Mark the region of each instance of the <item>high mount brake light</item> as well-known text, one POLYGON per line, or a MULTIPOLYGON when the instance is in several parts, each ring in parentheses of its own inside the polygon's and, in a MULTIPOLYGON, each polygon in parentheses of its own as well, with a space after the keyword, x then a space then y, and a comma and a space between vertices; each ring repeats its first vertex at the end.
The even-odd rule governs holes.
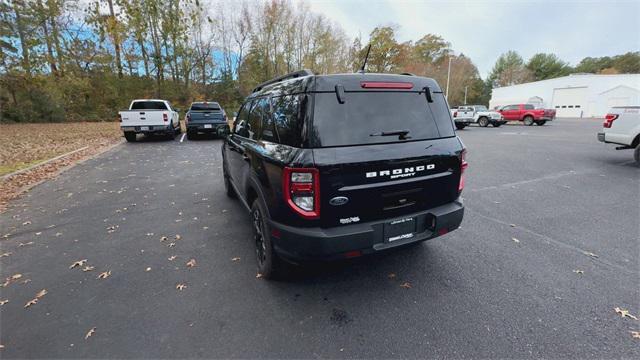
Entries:
POLYGON ((285 167, 283 173, 283 195, 286 202, 291 209, 305 219, 316 219, 320 217, 320 192, 319 173, 318 169, 312 168, 293 168, 285 167))
POLYGON ((460 157, 460 179, 459 184, 458 191, 460 194, 463 190, 465 186, 465 170, 467 169, 468 165, 466 158, 467 150, 465 149, 461 152, 460 157))
POLYGON ((405 82, 361 82, 361 87, 367 89, 411 89, 414 87, 413 83, 405 82))
POLYGON ((605 116, 605 120, 603 123, 603 127, 606 128, 611 128, 611 127, 613 123, 619 116, 618 114, 608 114, 605 116))

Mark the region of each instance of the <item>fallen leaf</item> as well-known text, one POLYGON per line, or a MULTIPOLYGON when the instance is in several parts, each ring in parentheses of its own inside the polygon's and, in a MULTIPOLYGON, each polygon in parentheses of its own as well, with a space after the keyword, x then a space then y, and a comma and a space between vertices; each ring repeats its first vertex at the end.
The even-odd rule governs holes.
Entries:
POLYGON ((26 284, 32 281, 30 280, 32 279, 25 279, 25 280, 20 283, 22 284, 26 284))
POLYGON ((27 308, 33 305, 34 305, 38 302, 38 298, 35 298, 31 300, 25 304, 24 308, 27 308))
POLYGON ((85 265, 87 261, 87 259, 82 259, 84 260, 77 261, 72 264, 69 268, 70 269, 77 268, 75 267, 80 267, 85 265))
POLYGON ((582 270, 573 270, 574 273, 579 274, 584 274, 584 271, 582 270))
POLYGON ((620 314, 622 318, 628 317, 634 319, 634 320, 638 320, 639 319, 635 316, 631 314, 630 314, 628 310, 622 309, 618 307, 617 307, 614 309, 616 313, 620 314))
POLYGON ((110 271, 103 272, 98 275, 97 279, 105 279, 111 275, 111 271, 109 270, 110 271))
POLYGON ((45 289, 42 290, 36 294, 36 298, 41 298, 47 294, 49 292, 45 289))
POLYGON ((595 254, 591 252, 583 252, 584 254, 593 258, 598 258, 598 255, 595 254))
POLYGON ((8 257, 8 256, 12 255, 12 252, 8 252, 6 253, 0 254, 0 258, 4 257, 8 257))
POLYGON ((155 234, 153 233, 147 233, 146 236, 152 236, 155 234))
POLYGON ((512 240, 517 243, 521 243, 520 242, 517 238, 513 237, 512 240))
POLYGON ((234 262, 240 261, 241 258, 239 257, 235 257, 230 260, 234 262))
POLYGON ((4 305, 10 301, 7 299, 3 299, 5 300, 0 300, 0 306, 4 305))
POLYGON ((174 255, 170 257, 167 259, 170 261, 176 260, 175 259, 178 257, 174 255))
POLYGON ((181 235, 177 234, 176 233, 175 238, 176 240, 180 240, 181 239, 181 235))
POLYGON ((24 226, 29 225, 33 222, 29 221, 26 221, 21 224, 24 226))
POLYGON ((181 291, 187 287, 185 284, 180 283, 176 285, 176 289, 180 290, 181 291))
POLYGON ((32 241, 25 243, 20 242, 18 246, 19 247, 23 247, 31 245, 32 245, 35 243, 32 241))
POLYGON ((92 336, 95 332, 96 331, 96 327, 91 328, 88 332, 87 332, 85 336, 85 340, 92 336))
POLYGON ((145 270, 145 272, 147 272, 151 271, 151 267, 147 267, 145 270))
POLYGON ((0 344, 0 349, 4 349, 6 347, 4 345, 0 344))
POLYGON ((389 275, 388 273, 388 278, 391 279, 396 278, 396 274, 394 273, 390 273, 389 275))
POLYGON ((263 278, 263 274, 259 273, 257 273, 256 276, 256 278, 263 278))
POLYGON ((405 282, 401 284, 400 287, 408 289, 412 288, 412 286, 409 282, 405 282))
POLYGON ((93 266, 86 266, 81 270, 84 272, 86 272, 94 270, 96 268, 93 266))
POLYGON ((9 278, 6 279, 15 280, 22 278, 23 275, 19 273, 13 275, 9 278))
POLYGON ((196 261, 195 259, 191 259, 186 263, 187 267, 195 267, 196 265, 196 261))
POLYGON ((632 337, 632 338, 639 339, 640 339, 640 331, 631 331, 632 337))
POLYGON ((516 225, 514 224, 510 224, 511 227, 516 227, 516 225))
POLYGON ((176 244, 172 242, 173 243, 170 243, 166 246, 170 247, 170 248, 175 246, 176 244))
POLYGON ((165 236, 162 236, 160 240, 162 242, 166 241, 167 240, 169 239, 165 236))

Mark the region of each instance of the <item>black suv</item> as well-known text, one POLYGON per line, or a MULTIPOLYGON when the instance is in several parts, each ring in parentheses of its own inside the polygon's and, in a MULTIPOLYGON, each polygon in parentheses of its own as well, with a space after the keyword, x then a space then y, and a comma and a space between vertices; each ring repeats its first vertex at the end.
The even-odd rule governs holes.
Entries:
POLYGON ((465 147, 455 133, 448 105, 438 84, 432 79, 405 74, 401 75, 359 73, 351 74, 317 75, 305 70, 277 78, 256 87, 240 108, 232 130, 222 146, 224 179, 227 194, 240 199, 251 212, 259 272, 265 277, 273 277, 281 258, 293 262, 351 258, 433 238, 459 228, 464 210, 460 195, 464 185, 465 147))

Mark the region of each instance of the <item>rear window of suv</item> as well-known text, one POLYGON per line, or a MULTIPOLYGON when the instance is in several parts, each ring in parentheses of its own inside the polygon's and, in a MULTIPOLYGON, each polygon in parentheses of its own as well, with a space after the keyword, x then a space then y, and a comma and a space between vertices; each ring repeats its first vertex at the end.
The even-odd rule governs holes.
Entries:
POLYGON ((167 110, 167 108, 164 102, 160 101, 136 101, 138 102, 134 102, 131 106, 131 110, 167 110))
POLYGON ((403 142, 398 135, 386 136, 379 136, 383 132, 408 130, 408 140, 421 140, 438 138, 442 136, 453 136, 451 120, 446 104, 441 94, 433 94, 434 103, 427 102, 424 93, 412 92, 347 92, 344 104, 338 102, 335 93, 316 93, 311 138, 313 147, 324 147, 403 142), (442 126, 446 128, 441 134, 437 126, 442 126), (434 117, 434 113, 443 119, 438 119, 438 125, 434 117), (429 108, 443 107, 444 111, 429 108))

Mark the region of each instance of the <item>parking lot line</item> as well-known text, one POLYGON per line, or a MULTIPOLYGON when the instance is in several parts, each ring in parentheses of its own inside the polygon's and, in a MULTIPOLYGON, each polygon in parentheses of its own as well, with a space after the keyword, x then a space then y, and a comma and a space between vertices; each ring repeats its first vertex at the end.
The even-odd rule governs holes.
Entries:
POLYGON ((182 143, 183 142, 186 135, 186 133, 183 133, 181 139, 180 138, 180 143, 182 143))

